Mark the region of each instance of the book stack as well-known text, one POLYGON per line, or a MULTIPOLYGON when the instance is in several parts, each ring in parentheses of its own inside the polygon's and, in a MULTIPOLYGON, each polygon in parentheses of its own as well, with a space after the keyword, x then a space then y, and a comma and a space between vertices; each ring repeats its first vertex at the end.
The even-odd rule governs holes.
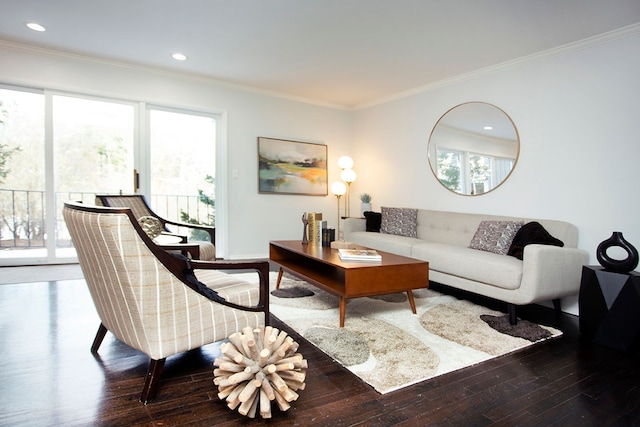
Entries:
POLYGON ((307 214, 308 226, 308 239, 309 245, 313 245, 320 246, 322 243, 322 232, 323 222, 326 229, 326 221, 322 221, 322 213, 310 212, 307 214))
POLYGON ((378 262, 382 260, 382 257, 377 251, 369 249, 338 249, 339 256, 341 260, 346 261, 361 261, 378 262))
POLYGON ((334 228, 328 228, 327 221, 322 219, 322 213, 314 212, 310 212, 306 214, 307 224, 307 230, 308 244, 318 246, 331 247, 332 243, 336 240, 336 233, 334 228))
POLYGON ((320 247, 324 245, 324 234, 326 229, 327 231, 327 221, 323 220, 319 220, 321 221, 317 221, 317 230, 319 234, 318 236, 317 243, 320 247))
POLYGON ((322 246, 326 247, 330 247, 332 242, 335 240, 335 229, 331 228, 323 228, 322 231, 322 246))

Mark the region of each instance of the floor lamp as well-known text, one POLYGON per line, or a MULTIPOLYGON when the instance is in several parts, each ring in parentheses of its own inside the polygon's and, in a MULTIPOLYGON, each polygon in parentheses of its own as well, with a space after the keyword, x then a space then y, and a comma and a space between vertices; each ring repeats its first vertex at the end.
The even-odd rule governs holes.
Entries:
POLYGON ((341 179, 347 184, 347 188, 345 208, 345 216, 348 217, 350 216, 350 187, 351 183, 355 181, 356 177, 356 172, 352 169, 354 164, 352 157, 346 156, 341 156, 338 160, 338 165, 341 169, 341 179))
POLYGON ((345 183, 340 181, 336 181, 331 186, 331 192, 336 196, 337 200, 337 222, 338 220, 336 240, 331 243, 331 248, 352 248, 355 246, 347 241, 346 243, 340 233, 340 198, 345 194, 347 189, 345 183))
POLYGON ((341 173, 341 179, 345 182, 347 186, 345 216, 350 218, 350 189, 351 183, 356 180, 356 172, 352 169, 343 169, 341 173))
POLYGON ((340 198, 344 195, 346 191, 346 187, 344 183, 339 181, 335 181, 331 186, 332 193, 336 196, 337 200, 337 219, 338 223, 337 228, 337 234, 336 238, 339 240, 342 240, 340 236, 340 198))

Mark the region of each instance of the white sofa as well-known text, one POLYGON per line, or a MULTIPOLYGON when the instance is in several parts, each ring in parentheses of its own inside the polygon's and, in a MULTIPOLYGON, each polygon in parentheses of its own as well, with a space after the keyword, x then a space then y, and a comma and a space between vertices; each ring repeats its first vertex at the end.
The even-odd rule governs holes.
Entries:
POLYGON ((578 229, 574 225, 561 221, 449 212, 418 209, 417 214, 416 238, 378 232, 366 232, 365 218, 346 218, 344 222, 344 238, 348 241, 370 248, 428 261, 431 281, 503 301, 507 303, 511 324, 517 323, 515 306, 551 300, 559 314, 561 297, 578 294, 582 267, 588 262, 589 255, 585 250, 577 249, 578 229), (563 247, 538 244, 530 244, 524 247, 523 259, 469 248, 478 227, 483 220, 538 222, 553 236, 564 243, 563 247))

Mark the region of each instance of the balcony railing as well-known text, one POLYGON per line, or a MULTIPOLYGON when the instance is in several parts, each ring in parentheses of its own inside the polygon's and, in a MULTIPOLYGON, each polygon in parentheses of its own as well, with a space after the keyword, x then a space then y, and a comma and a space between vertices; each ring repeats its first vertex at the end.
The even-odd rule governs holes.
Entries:
MULTIPOLYGON (((41 191, 0 189, 0 250, 36 248, 44 248, 46 239, 53 234, 47 234, 45 216, 45 192, 41 191)), ((214 207, 201 202, 197 196, 158 194, 151 196, 149 202, 153 210, 162 217, 176 221, 182 221, 182 212, 201 224, 209 223, 215 214, 214 207)), ((95 204, 95 193, 87 192, 60 192, 56 194, 57 214, 55 227, 56 247, 71 247, 71 242, 61 214, 64 201, 80 201, 87 204, 95 204)))

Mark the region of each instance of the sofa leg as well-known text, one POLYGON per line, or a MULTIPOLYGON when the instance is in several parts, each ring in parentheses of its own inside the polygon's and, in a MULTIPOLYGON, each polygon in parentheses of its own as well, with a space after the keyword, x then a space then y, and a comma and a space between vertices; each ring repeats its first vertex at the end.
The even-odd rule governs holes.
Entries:
POLYGON ((561 299, 557 298, 552 300, 554 308, 555 314, 555 320, 558 321, 560 320, 562 312, 561 305, 561 299))
POLYGON ((509 303, 508 306, 509 321, 511 325, 516 325, 517 323, 516 309, 516 305, 514 304, 509 303))

